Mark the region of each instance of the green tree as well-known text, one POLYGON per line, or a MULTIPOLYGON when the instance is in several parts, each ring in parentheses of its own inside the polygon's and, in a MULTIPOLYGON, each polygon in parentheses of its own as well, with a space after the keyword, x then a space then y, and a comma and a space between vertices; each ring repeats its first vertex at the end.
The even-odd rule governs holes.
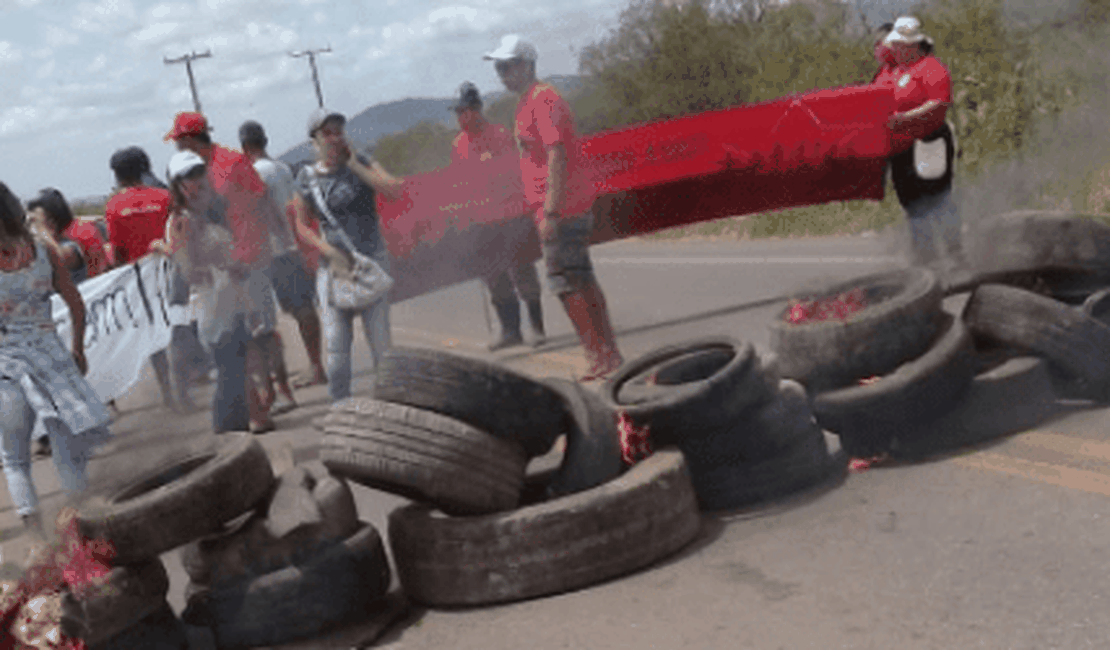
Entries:
POLYGON ((452 144, 458 130, 438 122, 423 121, 402 132, 381 137, 375 145, 374 156, 382 165, 392 173, 400 175, 408 175, 430 171, 447 166, 450 162, 452 144))

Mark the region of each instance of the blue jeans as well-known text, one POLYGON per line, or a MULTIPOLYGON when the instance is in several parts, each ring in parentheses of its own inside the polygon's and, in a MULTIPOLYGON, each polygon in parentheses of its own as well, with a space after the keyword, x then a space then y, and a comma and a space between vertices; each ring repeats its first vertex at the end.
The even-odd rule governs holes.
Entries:
MULTIPOLYGON (((329 396, 334 402, 350 396, 352 371, 351 352, 353 341, 353 321, 356 316, 361 317, 364 334, 370 348, 375 370, 386 350, 391 346, 391 335, 389 317, 390 303, 387 297, 360 311, 340 309, 328 304, 328 269, 320 267, 317 278, 317 293, 320 310, 320 317, 325 345, 329 396)), ((385 270, 389 272, 388 260, 375 259, 385 270)))
POLYGON ((961 220, 950 190, 940 194, 921 198, 905 208, 910 231, 914 258, 916 263, 923 264, 931 262, 937 258, 937 247, 935 241, 935 229, 940 231, 947 255, 962 253, 961 220))
POLYGON ((249 414, 246 393, 246 359, 247 345, 251 338, 244 321, 240 319, 237 325, 231 332, 224 334, 213 347, 212 351, 217 373, 217 377, 212 409, 214 433, 239 430, 244 431, 249 430, 249 414))
MULTIPOLYGON (((39 504, 38 495, 31 478, 31 435, 37 417, 18 383, 0 379, 0 419, 3 423, 3 434, 0 443, 0 456, 10 495, 19 516, 29 515, 37 512, 39 504)), ((65 424, 55 419, 49 419, 44 426, 51 443, 53 460, 64 490, 72 496, 81 492, 87 487, 87 463, 95 446, 109 435, 106 427, 73 435, 65 424)))

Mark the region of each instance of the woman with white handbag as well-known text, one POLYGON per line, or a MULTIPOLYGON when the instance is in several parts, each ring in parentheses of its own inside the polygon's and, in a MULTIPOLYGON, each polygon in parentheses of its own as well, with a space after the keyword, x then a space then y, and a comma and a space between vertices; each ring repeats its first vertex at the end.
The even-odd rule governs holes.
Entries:
POLYGON ((891 118, 893 156, 889 162, 897 196, 906 213, 912 239, 914 264, 933 264, 938 256, 933 230, 940 230, 949 264, 960 264, 962 255, 961 221, 952 194, 956 146, 954 129, 945 121, 947 109, 952 104, 952 83, 948 69, 932 55, 933 40, 921 32, 920 23, 915 17, 899 17, 880 45, 889 49, 893 65, 883 66, 872 84, 894 88, 897 110, 891 118))
POLYGON ((324 336, 329 397, 334 401, 351 396, 351 353, 354 317, 360 316, 376 369, 391 342, 389 315, 389 292, 394 282, 389 275, 389 257, 377 209, 377 192, 393 199, 399 195, 403 181, 393 177, 376 162, 354 154, 345 134, 345 116, 319 107, 308 119, 308 132, 316 151, 316 162, 301 169, 297 177, 298 192, 294 199, 298 231, 305 241, 320 253, 322 261, 317 277, 317 293, 324 336), (312 221, 319 221, 320 235, 313 230, 312 221))

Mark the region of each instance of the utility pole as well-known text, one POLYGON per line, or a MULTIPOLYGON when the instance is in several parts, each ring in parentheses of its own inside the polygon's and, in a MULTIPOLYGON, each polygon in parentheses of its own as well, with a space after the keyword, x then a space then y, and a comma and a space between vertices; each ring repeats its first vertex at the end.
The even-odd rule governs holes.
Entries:
POLYGON ((311 50, 306 50, 293 52, 289 52, 289 55, 296 58, 297 57, 307 56, 310 64, 315 91, 318 99, 318 104, 321 109, 324 105, 315 59, 316 53, 326 53, 331 52, 330 43, 327 48, 311 50))
POLYGON ((202 112, 196 88, 195 81, 191 67, 192 60, 202 58, 210 58, 211 54, 209 50, 199 54, 195 52, 190 53, 176 59, 171 59, 164 57, 164 63, 168 65, 183 62, 185 63, 194 105, 196 113, 202 112))

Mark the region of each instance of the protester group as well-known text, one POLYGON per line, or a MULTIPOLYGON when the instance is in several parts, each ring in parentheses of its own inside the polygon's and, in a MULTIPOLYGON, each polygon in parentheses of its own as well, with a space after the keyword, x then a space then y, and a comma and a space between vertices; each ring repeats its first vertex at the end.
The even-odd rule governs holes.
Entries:
MULTIPOLYGON (((358 316, 376 368, 391 345, 389 293, 368 304, 351 305, 336 294, 368 265, 386 276, 392 268, 376 201, 398 199, 405 183, 349 144, 344 114, 321 107, 310 114, 306 127, 316 158, 297 171, 269 156, 264 126, 250 119, 239 127, 240 152, 212 141, 204 114, 179 112, 165 138, 177 147, 160 182, 145 151, 135 146, 118 150, 108 161, 118 183, 100 224, 75 219, 61 192, 49 187, 25 205, 0 183, 0 411, 3 417, 2 461, 12 499, 27 528, 41 531, 36 492, 30 478, 32 436, 48 446, 67 493, 84 489, 87 462, 96 445, 107 437, 112 413, 85 381, 84 306, 77 285, 85 279, 153 254, 167 257, 173 270, 168 301, 193 317, 173 326, 168 348, 150 357, 166 406, 181 414, 196 411, 188 390, 196 382, 213 380, 212 431, 272 431, 273 416, 297 408, 294 388, 325 383, 332 402, 351 395, 353 326, 358 316), (299 384, 290 377, 277 327, 279 308, 295 320, 311 367, 299 384), (68 348, 54 332, 49 305, 55 291, 70 309, 73 340, 68 348)), ((507 89, 518 96, 513 133, 483 117, 480 92, 465 82, 454 105, 461 131, 453 144, 452 165, 481 165, 500 155, 518 157, 525 199, 520 212, 531 215, 539 236, 548 288, 560 301, 584 348, 588 369, 582 381, 605 379, 622 365, 604 293, 594 274, 588 247, 594 229, 593 194, 575 143, 578 136, 571 106, 555 87, 536 79, 537 49, 522 37, 510 35, 486 55, 507 89)), ((959 222, 951 197, 954 140, 944 118, 952 97, 948 71, 931 54, 932 45, 914 18, 900 18, 875 47, 881 68, 872 83, 893 87, 898 108, 891 125, 898 143, 890 166, 899 198, 907 213, 919 263, 929 263, 937 257, 931 229, 942 227, 949 254, 959 254, 959 222), (943 142, 939 164, 924 172, 917 143, 943 142)), ((520 302, 524 302, 536 346, 545 341, 539 277, 533 263, 507 259, 504 271, 484 279, 501 325, 500 337, 490 345, 491 352, 523 344, 520 302)))

